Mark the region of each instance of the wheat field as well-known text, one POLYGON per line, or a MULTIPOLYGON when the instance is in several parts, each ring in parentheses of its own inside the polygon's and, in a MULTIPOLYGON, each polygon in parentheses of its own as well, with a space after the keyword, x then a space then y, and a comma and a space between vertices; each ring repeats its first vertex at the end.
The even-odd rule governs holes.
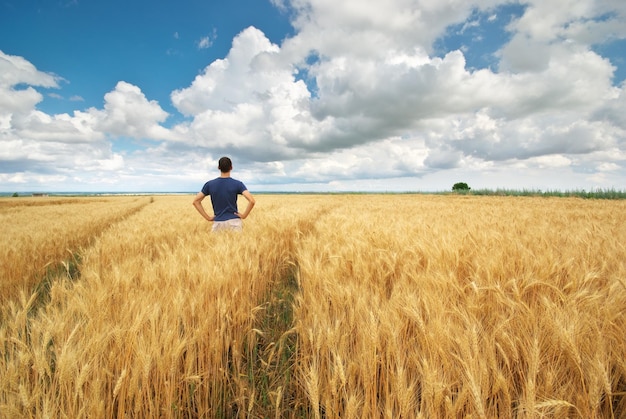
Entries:
POLYGON ((260 195, 242 233, 209 233, 210 226, 191 207, 192 196, 116 197, 0 200, 0 217, 4 226, 0 297, 0 417, 101 418, 231 418, 447 418, 451 417, 488 418, 626 418, 626 201, 588 200, 565 198, 408 195, 260 195))
POLYGON ((149 202, 147 198, 141 199, 134 197, 100 198, 96 199, 46 198, 31 199, 23 198, 18 199, 0 198, 0 221, 3 231, 0 241, 0 260, 2 264, 0 268, 0 304, 8 297, 17 295, 22 291, 28 291, 44 274, 51 265, 58 264, 82 246, 87 246, 104 227, 120 220, 136 211, 149 202))

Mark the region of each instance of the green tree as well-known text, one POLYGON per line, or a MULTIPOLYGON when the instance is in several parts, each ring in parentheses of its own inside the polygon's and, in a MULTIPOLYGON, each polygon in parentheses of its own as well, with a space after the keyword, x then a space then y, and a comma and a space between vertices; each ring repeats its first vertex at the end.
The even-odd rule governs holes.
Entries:
POLYGON ((468 191, 471 189, 468 185, 467 183, 463 182, 457 182, 459 183, 455 183, 452 188, 453 191, 468 191))
POLYGON ((18 193, 16 192, 11 196, 14 197, 19 197, 18 193))

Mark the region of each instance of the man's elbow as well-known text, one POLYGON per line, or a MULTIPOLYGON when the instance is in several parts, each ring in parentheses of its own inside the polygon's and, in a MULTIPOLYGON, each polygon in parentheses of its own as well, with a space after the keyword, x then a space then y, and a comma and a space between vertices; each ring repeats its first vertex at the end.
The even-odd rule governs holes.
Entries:
POLYGON ((250 193, 248 191, 244 191, 243 195, 246 199, 248 202, 250 206, 254 206, 256 202, 254 196, 250 193))

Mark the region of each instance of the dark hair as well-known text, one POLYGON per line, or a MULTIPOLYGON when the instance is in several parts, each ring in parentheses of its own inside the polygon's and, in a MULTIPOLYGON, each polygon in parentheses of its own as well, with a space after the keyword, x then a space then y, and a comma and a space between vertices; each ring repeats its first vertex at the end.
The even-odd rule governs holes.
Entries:
POLYGON ((226 173, 232 170, 232 162, 230 158, 227 157, 223 157, 219 159, 218 167, 222 173, 226 173))

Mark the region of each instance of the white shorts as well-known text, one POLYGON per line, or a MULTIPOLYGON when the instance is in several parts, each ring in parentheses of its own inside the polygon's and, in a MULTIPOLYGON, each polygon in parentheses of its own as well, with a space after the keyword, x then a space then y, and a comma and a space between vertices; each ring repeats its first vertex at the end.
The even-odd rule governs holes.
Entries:
POLYGON ((212 230, 213 232, 218 231, 230 230, 237 231, 242 231, 243 227, 243 222, 241 218, 235 218, 229 220, 223 221, 219 221, 213 222, 212 230))

